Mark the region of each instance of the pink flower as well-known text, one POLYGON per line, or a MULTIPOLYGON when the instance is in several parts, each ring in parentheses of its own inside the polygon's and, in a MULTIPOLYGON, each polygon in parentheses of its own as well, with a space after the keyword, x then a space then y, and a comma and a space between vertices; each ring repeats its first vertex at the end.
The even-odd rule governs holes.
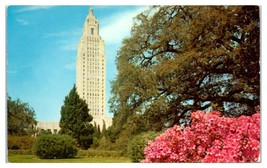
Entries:
POLYGON ((260 154, 260 115, 258 112, 252 116, 242 116, 238 118, 229 118, 221 116, 220 112, 215 111, 208 113, 197 111, 191 114, 192 121, 191 125, 183 129, 176 125, 173 127, 168 129, 161 135, 157 137, 154 141, 150 141, 144 151, 146 158, 141 162, 219 162, 257 162, 260 154))

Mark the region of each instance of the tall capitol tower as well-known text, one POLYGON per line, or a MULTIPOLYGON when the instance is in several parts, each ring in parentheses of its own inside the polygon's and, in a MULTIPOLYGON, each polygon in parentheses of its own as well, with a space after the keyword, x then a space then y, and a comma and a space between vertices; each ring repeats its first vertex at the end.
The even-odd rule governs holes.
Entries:
POLYGON ((93 123, 95 122, 98 126, 99 124, 101 131, 105 120, 106 128, 112 125, 112 118, 106 116, 106 66, 105 49, 104 42, 99 35, 99 25, 98 21, 94 15, 93 9, 90 9, 83 26, 83 34, 78 45, 78 49, 76 67, 76 79, 77 91, 80 97, 84 99, 88 103, 89 112, 93 117, 93 123))

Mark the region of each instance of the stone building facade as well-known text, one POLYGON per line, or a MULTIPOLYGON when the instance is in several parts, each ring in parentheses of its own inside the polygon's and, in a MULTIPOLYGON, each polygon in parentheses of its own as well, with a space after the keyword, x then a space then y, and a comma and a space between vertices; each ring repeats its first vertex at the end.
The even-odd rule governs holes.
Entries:
POLYGON ((89 112, 93 117, 93 122, 100 126, 101 131, 105 121, 106 128, 112 125, 112 118, 106 116, 106 65, 105 48, 104 41, 99 34, 99 25, 98 21, 94 15, 93 9, 90 9, 83 26, 83 33, 78 45, 77 57, 76 64, 76 81, 77 91, 80 97, 84 99, 88 103, 89 112))
POLYGON ((36 127, 40 132, 40 130, 44 130, 48 131, 50 130, 52 134, 56 134, 58 133, 60 129, 59 124, 59 122, 52 122, 38 121, 36 127))

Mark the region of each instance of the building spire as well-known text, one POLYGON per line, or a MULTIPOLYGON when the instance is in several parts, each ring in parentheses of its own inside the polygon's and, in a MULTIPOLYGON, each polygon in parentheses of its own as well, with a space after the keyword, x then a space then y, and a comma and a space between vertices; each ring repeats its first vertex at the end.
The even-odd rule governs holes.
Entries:
POLYGON ((89 11, 89 15, 94 15, 94 10, 90 7, 89 11))

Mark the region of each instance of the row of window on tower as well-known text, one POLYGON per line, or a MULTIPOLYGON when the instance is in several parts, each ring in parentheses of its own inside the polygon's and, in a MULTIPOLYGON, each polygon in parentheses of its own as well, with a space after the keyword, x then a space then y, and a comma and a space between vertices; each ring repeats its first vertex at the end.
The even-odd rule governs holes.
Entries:
POLYGON ((87 47, 87 50, 90 50, 90 53, 94 54, 92 53, 99 54, 99 48, 95 47, 87 47))
MULTIPOLYGON (((94 116, 99 116, 100 114, 96 112, 90 112, 90 108, 89 110, 89 114, 90 114, 94 116)), ((104 115, 103 111, 102 113, 102 117, 104 115)))
MULTIPOLYGON (((91 93, 99 93, 100 89, 101 89, 102 93, 104 92, 104 85, 97 85, 98 86, 94 85, 89 85, 88 83, 86 90, 87 90, 91 93), (99 87, 101 86, 102 88, 99 87)), ((85 85, 83 85, 83 95, 85 95, 85 85)), ((100 96, 98 95, 93 95, 96 96, 100 96)))
MULTIPOLYGON (((102 87, 101 89, 98 84, 97 86, 95 85, 89 85, 88 83, 87 88, 85 88, 85 86, 83 83, 83 95, 86 95, 85 93, 85 89, 86 90, 88 91, 87 96, 89 96, 89 93, 99 93, 100 92, 100 88, 101 90, 102 94, 103 97, 104 90, 104 86, 102 83, 101 87, 102 87)), ((94 96, 99 96, 99 94, 98 95, 91 95, 94 96)))
POLYGON ((103 109, 104 107, 104 101, 102 101, 104 100, 100 101, 89 99, 87 99, 88 103, 89 106, 93 108, 99 108, 101 105, 103 109), (102 104, 99 103, 103 102, 102 103, 102 104))
POLYGON ((89 41, 87 41, 87 50, 90 46, 90 49, 98 50, 99 48, 98 49, 99 45, 99 42, 89 41))
MULTIPOLYGON (((93 67, 95 68, 91 67, 87 69, 87 72, 90 73, 88 72, 93 73, 98 73, 98 75, 101 71, 104 76, 104 70, 103 66, 102 69, 101 67, 102 71, 99 70, 99 67, 93 67)), ((83 67, 83 72, 86 72, 86 69, 84 68, 83 67)))
MULTIPOLYGON (((89 68, 93 69, 91 68, 100 69, 100 66, 103 70, 104 68, 104 63, 102 63, 102 65, 99 63, 92 62, 88 62, 87 67, 87 68, 89 68)), ((83 62, 83 68, 85 68, 86 66, 86 64, 84 60, 83 62)))
MULTIPOLYGON (((96 77, 94 78, 99 77, 100 73, 99 72, 101 71, 95 70, 88 71, 90 70, 86 71, 89 73, 91 77, 96 77)), ((85 80, 86 75, 84 71, 83 74, 83 79, 85 80)), ((102 71, 102 78, 104 78, 104 71, 102 71)), ((104 79, 101 80, 104 81, 104 79)))
MULTIPOLYGON (((90 81, 95 81, 97 83, 102 80, 103 82, 102 78, 99 77, 101 76, 95 76, 97 77, 91 76, 89 77, 87 77, 87 82, 90 81)), ((85 76, 83 76, 83 81, 85 81, 85 76)), ((105 83, 100 83, 103 84, 105 83)))
MULTIPOLYGON (((100 93, 99 95, 99 90, 97 90, 97 93, 92 93, 94 92, 90 93, 87 93, 87 96, 91 95, 89 96, 94 96, 99 97, 97 96, 101 95, 100 93)), ((104 97, 103 91, 105 90, 102 90, 102 97, 103 95, 104 97)), ((84 92, 84 94, 85 94, 85 93, 84 92)))
MULTIPOLYGON (((89 66, 88 64, 87 69, 89 69, 94 70, 92 69, 99 70, 101 68, 103 70, 104 70, 104 69, 103 65, 102 67, 99 66, 99 63, 98 63, 94 66, 95 65, 91 65, 89 66)), ((83 65, 83 71, 85 71, 85 69, 86 65, 83 65)))
POLYGON ((95 109, 93 110, 99 112, 99 109, 103 110, 101 109, 103 109, 104 112, 104 106, 103 105, 97 104, 92 104, 90 101, 88 104, 88 107, 93 108, 91 109, 95 109), (101 108, 100 109, 101 106, 103 107, 101 108))
POLYGON ((93 58, 95 57, 93 56, 86 59, 86 57, 85 58, 85 53, 83 56, 83 60, 85 64, 85 60, 87 60, 89 62, 96 63, 100 63, 98 62, 102 61, 102 65, 104 65, 104 59, 93 58))
POLYGON ((99 116, 100 114, 104 115, 104 108, 101 108, 101 110, 99 110, 99 107, 93 107, 95 108, 89 107, 88 106, 89 110, 89 114, 96 116, 99 116))
MULTIPOLYGON (((89 84, 89 81, 87 84, 87 88, 86 86, 87 90, 90 90, 91 93, 99 92, 101 88, 103 93, 104 88, 104 84, 89 84)), ((85 85, 86 87, 85 82, 83 82, 83 88, 84 86, 83 92, 85 89, 85 85)))
POLYGON ((84 36, 81 40, 81 41, 84 45, 85 42, 89 42, 89 44, 99 44, 101 37, 95 36, 87 36, 87 39, 86 36, 84 36))
MULTIPOLYGON (((87 85, 86 89, 84 84, 83 87, 84 87, 83 92, 85 92, 85 89, 89 92, 88 94, 87 92, 87 96, 89 96, 89 93, 93 94, 96 94, 94 96, 98 96, 97 97, 100 95, 96 95, 97 92, 98 94, 101 90, 102 91, 101 94, 105 93, 104 92, 104 86, 103 85, 99 85, 87 84, 87 85)), ((86 95, 86 93, 82 94, 85 95, 86 95)))
MULTIPOLYGON (((103 53, 99 52, 99 50, 93 51, 95 50, 91 50, 89 51, 88 52, 87 57, 94 57, 92 58, 96 57, 96 58, 100 57, 104 57, 103 53)), ((89 48, 87 49, 89 50, 89 48)), ((85 56, 84 54, 83 56, 85 56)))
POLYGON ((97 36, 95 37, 91 36, 87 36, 87 41, 94 42, 99 42, 100 40, 101 39, 97 36))

